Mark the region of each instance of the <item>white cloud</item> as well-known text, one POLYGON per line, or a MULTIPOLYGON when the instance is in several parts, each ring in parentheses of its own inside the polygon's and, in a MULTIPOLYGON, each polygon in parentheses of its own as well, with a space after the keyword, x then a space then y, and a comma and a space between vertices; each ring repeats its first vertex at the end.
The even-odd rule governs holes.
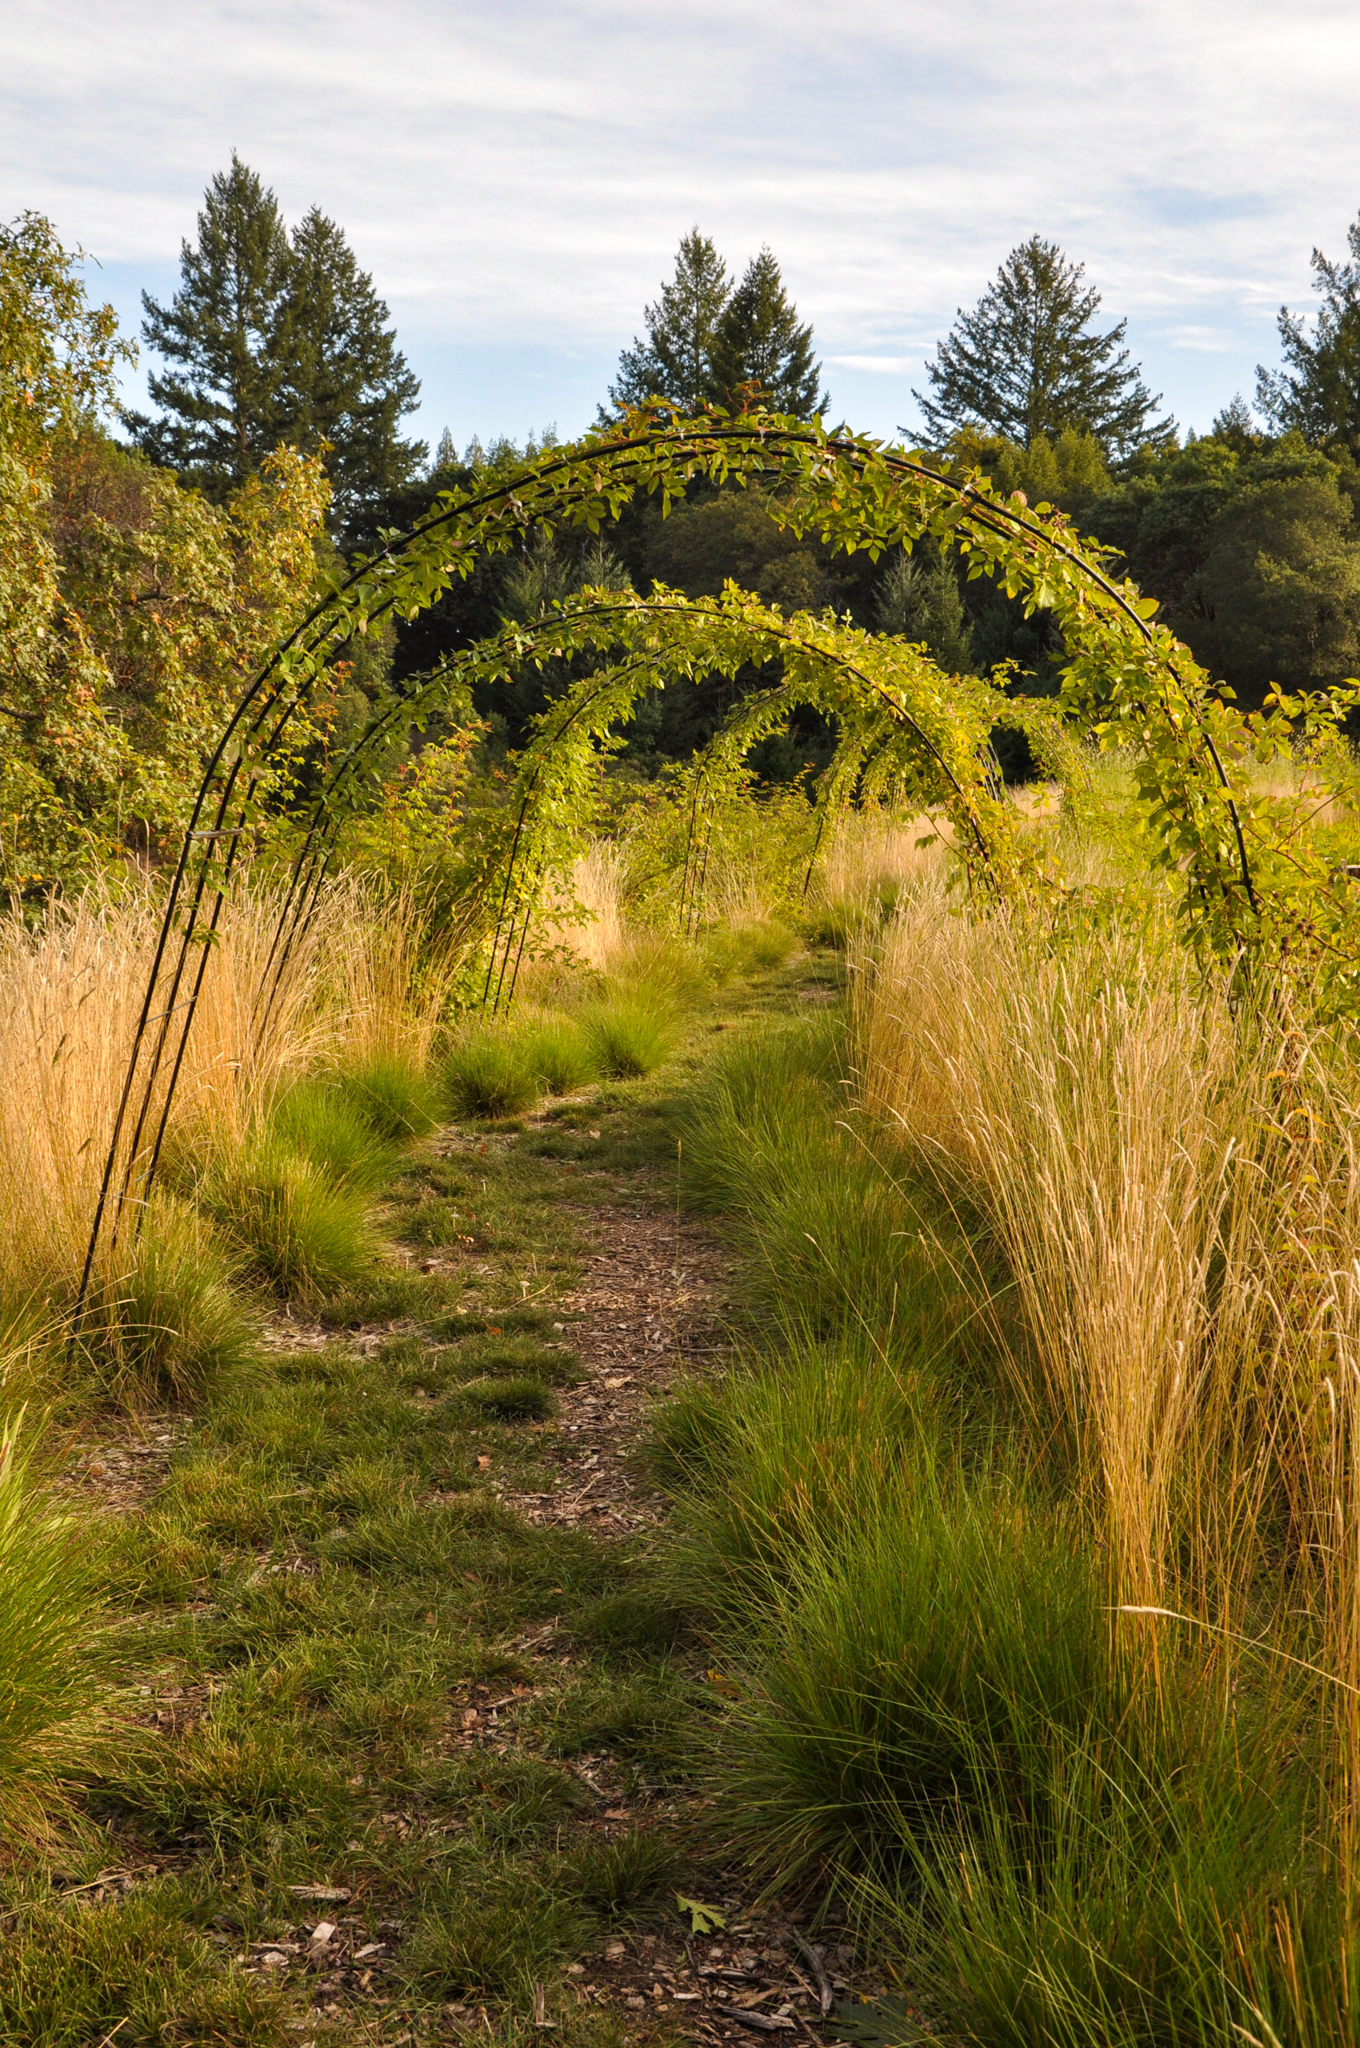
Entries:
POLYGON ((919 366, 916 359, 909 356, 840 354, 828 356, 826 360, 828 365, 873 374, 901 374, 919 366))
POLYGON ((338 218, 391 304, 412 357, 436 344, 598 354, 630 338, 684 231, 697 219, 736 264, 767 239, 822 347, 852 378, 909 368, 902 342, 941 334, 1016 240, 1038 229, 1084 259, 1112 314, 1129 314, 1153 378, 1179 407, 1174 366, 1220 331, 1246 364, 1270 344, 1269 318, 1282 299, 1306 301, 1310 246, 1338 247, 1360 201, 1360 13, 1351 0, 1124 0, 846 0, 834 11, 808 0, 556 0, 179 0, 7 0, 0 21, 0 211, 36 206, 103 259, 146 267, 172 262, 210 176, 237 146, 295 216, 314 200, 338 218))

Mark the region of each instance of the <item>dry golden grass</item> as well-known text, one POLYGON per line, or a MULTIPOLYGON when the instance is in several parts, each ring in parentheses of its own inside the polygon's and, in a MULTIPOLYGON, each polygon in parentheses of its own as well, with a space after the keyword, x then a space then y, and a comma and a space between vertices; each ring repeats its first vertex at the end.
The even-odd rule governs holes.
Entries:
POLYGON ((970 925, 933 893, 910 902, 884 934, 852 951, 851 1029, 863 1105, 895 1123, 960 1209, 980 1218, 1007 1271, 1024 1337, 1006 1354, 1010 1388, 1038 1457, 1064 1447, 1110 1561, 1112 1605, 1165 1609, 1188 1620, 1126 1619, 1139 1641, 1163 1627, 1190 1627, 1231 1660, 1247 1637, 1265 1633, 1266 1657, 1318 1665, 1317 1704, 1340 1740, 1339 1798, 1360 1809, 1360 1154, 1356 1143, 1359 1076, 1332 1044, 1231 1016, 1221 994, 1200 990, 1183 955, 1130 937, 1090 934, 1055 948, 1036 932, 1001 918, 970 925))
POLYGON ((948 821, 919 817, 905 819, 872 811, 845 814, 835 825, 834 836, 816 870, 809 894, 824 902, 863 905, 890 895, 894 898, 940 874, 953 836, 948 821))
MULTIPOLYGON (((9 920, 0 927, 0 1064, 7 1078, 0 1100, 0 1298, 12 1303, 61 1288, 79 1273, 155 940, 158 911, 151 897, 115 904, 91 895, 52 914, 36 934, 9 920)), ((188 1147, 237 1143, 251 1118, 289 1078, 319 1064, 341 1064, 400 1046, 419 1057, 427 1053, 446 991, 439 971, 417 970, 420 933, 415 910, 400 897, 377 907, 363 886, 346 881, 324 892, 312 923, 288 954, 263 1025, 257 1002, 280 906, 272 890, 238 894, 223 913, 219 941, 210 952, 170 1124, 178 1144, 188 1147)), ((143 1132, 143 1146, 151 1141, 159 1112, 157 1104, 143 1132)))
POLYGON ((608 973, 628 943, 624 906, 627 878, 626 858, 619 848, 602 840, 575 862, 569 891, 575 903, 586 915, 584 922, 570 922, 549 910, 543 934, 548 945, 562 947, 583 965, 600 973, 608 973))

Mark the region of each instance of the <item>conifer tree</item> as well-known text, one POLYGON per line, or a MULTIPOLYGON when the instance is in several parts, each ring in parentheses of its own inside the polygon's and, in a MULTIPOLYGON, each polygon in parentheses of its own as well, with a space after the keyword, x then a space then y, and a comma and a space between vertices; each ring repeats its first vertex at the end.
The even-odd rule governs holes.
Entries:
MULTIPOLYGON (((673 280, 663 285, 659 301, 645 308, 646 340, 636 336, 632 347, 621 352, 616 382, 608 389, 612 405, 617 411, 654 397, 664 398, 684 414, 696 413, 712 393, 715 343, 731 292, 726 269, 711 240, 695 226, 680 242, 673 280)), ((602 423, 610 416, 601 408, 602 423)))
POLYGON ((1311 258, 1315 289, 1323 298, 1313 335, 1307 334, 1303 317, 1280 308, 1278 326, 1285 369, 1274 373, 1258 365, 1256 401, 1267 418, 1282 430, 1299 429, 1313 443, 1341 440, 1360 446, 1360 221, 1359 217, 1348 229, 1349 262, 1332 262, 1316 247, 1311 258))
POLYGON ((387 305, 376 293, 371 276, 360 269, 341 229, 313 206, 292 233, 279 346, 286 372, 280 407, 284 438, 307 451, 329 442, 332 451, 328 458, 337 522, 344 529, 364 521, 379 500, 410 485, 426 454, 426 445, 401 439, 400 422, 417 404, 420 386, 397 347, 387 305))
POLYGON ((1101 302, 1097 290, 1083 285, 1084 265, 1070 263, 1057 245, 1035 235, 1010 253, 972 312, 959 311, 952 333, 938 345, 936 362, 926 365, 931 394, 914 393, 933 441, 943 446, 956 431, 983 427, 1027 448, 1040 435, 1054 442, 1068 429, 1093 435, 1107 455, 1127 456, 1143 445, 1167 442, 1174 430, 1172 422, 1153 418, 1160 400, 1148 391, 1124 344, 1126 321, 1103 333, 1090 328, 1101 302))
POLYGON ((274 193, 233 153, 231 168, 211 179, 198 220, 198 243, 181 245, 181 285, 168 307, 144 293, 143 340, 170 367, 149 377, 150 394, 162 417, 128 416, 133 434, 151 455, 221 500, 257 470, 266 453, 283 441, 309 453, 328 443, 335 526, 348 534, 382 498, 410 484, 427 450, 400 437, 400 422, 416 405, 419 388, 388 328, 388 310, 336 224, 313 207, 289 237, 274 193))
POLYGON ((812 326, 799 324, 796 309, 785 292, 778 263, 767 245, 751 262, 723 312, 714 342, 711 388, 719 402, 730 408, 737 404, 743 386, 758 386, 763 401, 771 410, 805 419, 815 418, 829 402, 820 389, 820 366, 812 354, 812 326))
POLYGON ((971 664, 971 635, 954 567, 936 548, 927 548, 914 555, 898 549, 888 561, 881 580, 874 606, 876 630, 925 645, 934 659, 950 673, 965 673, 971 664))
POLYGON ((210 495, 220 499, 247 478, 282 437, 284 369, 279 344, 290 254, 287 232, 275 197, 233 151, 230 169, 211 178, 197 222, 198 243, 181 243, 181 285, 168 307, 143 292, 143 340, 170 368, 149 376, 149 395, 165 416, 159 419, 130 414, 127 424, 154 461, 191 476, 210 495))

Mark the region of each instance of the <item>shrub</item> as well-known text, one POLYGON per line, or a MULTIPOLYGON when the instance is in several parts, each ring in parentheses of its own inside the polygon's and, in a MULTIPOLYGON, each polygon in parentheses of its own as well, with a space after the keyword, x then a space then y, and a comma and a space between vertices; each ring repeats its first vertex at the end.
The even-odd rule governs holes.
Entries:
POLYGON ((451 1048, 444 1068, 450 1099, 457 1113, 471 1118, 493 1120, 513 1116, 533 1107, 542 1092, 542 1084, 524 1039, 505 1026, 485 1023, 468 1028, 451 1048))

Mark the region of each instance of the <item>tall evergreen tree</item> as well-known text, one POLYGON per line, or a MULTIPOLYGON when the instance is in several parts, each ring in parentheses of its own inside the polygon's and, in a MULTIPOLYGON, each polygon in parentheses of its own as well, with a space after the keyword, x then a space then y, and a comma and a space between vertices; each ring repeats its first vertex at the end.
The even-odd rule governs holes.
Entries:
POLYGON ((1068 262, 1058 245, 1035 236, 1012 250, 972 312, 959 311, 951 334, 938 345, 936 362, 926 365, 931 394, 915 393, 931 437, 942 446, 956 430, 983 427, 1027 448, 1040 434, 1054 442, 1067 428, 1094 435, 1108 455, 1125 456, 1144 445, 1164 443, 1174 431, 1172 422, 1153 418, 1160 400, 1148 391, 1124 344, 1126 321, 1103 333, 1090 328, 1101 302, 1097 290, 1083 284, 1085 266, 1068 262))
POLYGON ((341 229, 314 206, 293 231, 280 337, 285 376, 280 405, 285 438, 306 450, 330 443, 328 462, 338 525, 349 529, 372 513, 376 501, 409 486, 428 452, 424 444, 401 439, 400 422, 417 405, 420 385, 396 345, 387 305, 376 293, 371 276, 360 269, 341 229))
POLYGON ((167 308, 143 292, 143 340, 170 368, 149 378, 150 396, 166 417, 129 416, 128 426, 156 462, 188 474, 219 500, 243 481, 281 438, 284 369, 278 342, 290 260, 287 232, 275 197, 233 151, 230 169, 211 178, 197 222, 198 241, 181 243, 181 286, 167 308))
POLYGON ((1313 335, 1307 335, 1304 318, 1280 308, 1278 326, 1285 368, 1277 373, 1257 366, 1257 403, 1267 418, 1282 430, 1298 429, 1312 442, 1341 440, 1360 445, 1360 216, 1348 229, 1349 262, 1333 262, 1315 247, 1311 259, 1314 288, 1323 298, 1313 335))
POLYGON ((820 390, 820 366, 812 354, 812 326, 799 324, 796 309, 785 292, 778 263, 767 245, 751 262, 724 309, 714 341, 711 381, 712 395, 729 408, 736 404, 743 385, 757 385, 765 403, 774 411, 809 420, 824 410, 829 400, 820 390))
MULTIPOLYGON (((712 394, 715 347, 719 328, 731 294, 726 269, 711 240, 695 226, 680 242, 673 281, 663 285, 659 301, 645 308, 646 341, 636 336, 632 347, 621 352, 617 380, 608 390, 616 411, 654 397, 664 398, 684 414, 695 413, 712 394)), ((601 408, 601 421, 609 417, 601 408)))
POLYGON ((231 168, 211 179, 198 220, 198 241, 181 245, 181 286, 167 308, 144 293, 143 339, 170 368, 148 379, 162 417, 129 416, 132 432, 154 459, 181 472, 213 496, 222 498, 254 472, 269 450, 283 441, 310 453, 326 441, 334 490, 333 517, 342 534, 361 522, 377 501, 411 482, 427 450, 400 437, 400 422, 416 405, 419 388, 387 325, 390 314, 335 223, 313 207, 289 238, 274 193, 233 153, 231 168))

